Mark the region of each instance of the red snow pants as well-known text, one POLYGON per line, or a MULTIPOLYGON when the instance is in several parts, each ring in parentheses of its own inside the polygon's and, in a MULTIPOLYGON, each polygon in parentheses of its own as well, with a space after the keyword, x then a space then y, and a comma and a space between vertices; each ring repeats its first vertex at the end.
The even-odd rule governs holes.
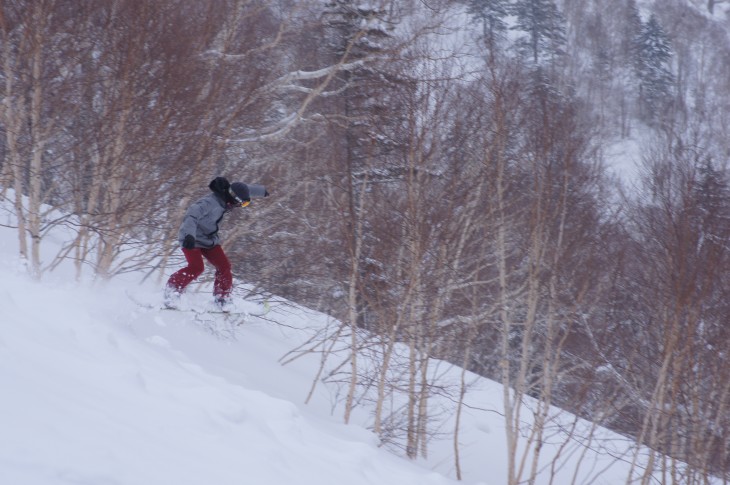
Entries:
POLYGON ((232 288, 232 280, 231 265, 221 246, 217 245, 211 248, 204 248, 182 249, 188 264, 187 266, 172 274, 168 281, 167 285, 176 289, 181 294, 189 284, 203 273, 204 269, 204 258, 215 267, 214 289, 213 294, 219 298, 225 298, 230 295, 232 288))

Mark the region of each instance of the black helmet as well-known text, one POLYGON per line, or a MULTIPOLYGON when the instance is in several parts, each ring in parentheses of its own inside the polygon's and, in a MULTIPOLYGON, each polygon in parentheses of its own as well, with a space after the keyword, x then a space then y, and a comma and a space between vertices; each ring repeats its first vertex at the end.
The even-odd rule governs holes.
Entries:
POLYGON ((229 195, 232 203, 239 205, 243 207, 247 206, 250 202, 250 197, 249 190, 248 186, 244 183, 239 182, 235 182, 229 186, 228 195, 229 195))

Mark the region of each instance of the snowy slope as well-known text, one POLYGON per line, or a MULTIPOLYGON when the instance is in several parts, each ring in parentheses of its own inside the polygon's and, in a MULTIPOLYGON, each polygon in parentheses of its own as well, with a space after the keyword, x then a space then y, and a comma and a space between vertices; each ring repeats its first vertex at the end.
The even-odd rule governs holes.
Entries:
POLYGON ((1 268, 0 291, 0 387, 3 396, 0 400, 0 484, 78 484, 275 484, 279 483, 316 484, 446 484, 452 481, 377 449, 373 436, 362 428, 344 426, 310 409, 286 400, 286 396, 304 396, 312 377, 276 362, 291 343, 277 323, 251 321, 242 327, 234 341, 212 335, 192 314, 141 309, 125 296, 127 289, 156 291, 127 282, 94 287, 54 278, 54 282, 38 284, 15 272, 14 263, 1 268))
MULTIPOLYGON (((86 484, 91 485, 231 485, 235 484, 362 485, 370 484, 425 485, 465 484, 498 485, 506 483, 506 451, 503 419, 500 414, 502 390, 497 383, 467 375, 472 384, 460 436, 463 482, 456 482, 453 461, 453 402, 433 400, 433 406, 441 410, 443 439, 431 442, 429 460, 409 461, 380 448, 374 435, 366 430, 371 410, 358 408, 349 426, 342 424, 339 390, 319 384, 309 405, 304 403, 319 364, 319 357, 311 354, 283 367, 278 360, 327 322, 327 317, 301 308, 274 304, 265 318, 249 317, 240 327, 237 319, 145 308, 132 301, 160 297, 159 283, 140 283, 141 276, 133 274, 107 283, 76 282, 62 269, 46 275, 41 283, 28 279, 18 261, 14 232, 0 227, 0 477, 0 485, 86 484)), ((604 431, 605 442, 591 442, 589 450, 576 439, 562 450, 557 435, 543 446, 544 461, 559 452, 565 457, 551 482, 550 467, 545 468, 536 483, 624 484, 628 473, 626 439, 604 431)), ((440 372, 446 381, 459 382, 460 370, 441 363, 440 372)), ((187 304, 204 306, 209 295, 203 292, 191 295, 187 304)))

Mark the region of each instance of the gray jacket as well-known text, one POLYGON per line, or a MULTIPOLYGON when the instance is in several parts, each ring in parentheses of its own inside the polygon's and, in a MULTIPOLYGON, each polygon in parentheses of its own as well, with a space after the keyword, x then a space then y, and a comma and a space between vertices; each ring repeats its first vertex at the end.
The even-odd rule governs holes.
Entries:
POLYGON ((212 193, 198 200, 189 207, 183 219, 183 221, 178 233, 178 239, 181 244, 186 235, 192 234, 195 238, 197 248, 210 248, 221 243, 218 234, 218 226, 226 211, 226 205, 223 199, 217 195, 212 193))

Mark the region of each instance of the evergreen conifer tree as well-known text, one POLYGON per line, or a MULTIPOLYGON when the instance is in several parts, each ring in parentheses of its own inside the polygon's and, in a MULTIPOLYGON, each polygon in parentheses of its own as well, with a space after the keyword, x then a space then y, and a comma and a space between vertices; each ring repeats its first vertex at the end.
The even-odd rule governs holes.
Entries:
POLYGON ((490 50, 500 40, 507 29, 504 19, 509 13, 509 6, 507 0, 470 0, 468 8, 468 12, 472 15, 476 22, 482 22, 482 34, 485 42, 490 50))
POLYGON ((623 59, 628 62, 636 56, 637 46, 637 41, 640 36, 642 25, 641 17, 637 6, 635 0, 628 0, 622 19, 620 35, 620 52, 623 59))
POLYGON ((516 16, 516 22, 512 29, 524 32, 525 36, 518 40, 517 45, 523 55, 531 57, 534 64, 540 64, 543 59, 551 59, 563 53, 563 48, 566 42, 566 37, 563 16, 552 0, 517 0, 511 7, 511 13, 516 16))
POLYGON ((674 78, 670 70, 670 63, 672 56, 672 51, 669 39, 655 15, 651 15, 648 21, 642 27, 636 45, 636 68, 639 81, 639 95, 644 117, 649 121, 656 121, 664 108, 670 103, 671 89, 674 82, 674 78))
POLYGON ((707 160, 699 168, 699 177, 694 190, 698 214, 701 226, 697 228, 698 233, 714 241, 725 241, 730 235, 730 186, 726 175, 715 167, 711 160, 707 160))

